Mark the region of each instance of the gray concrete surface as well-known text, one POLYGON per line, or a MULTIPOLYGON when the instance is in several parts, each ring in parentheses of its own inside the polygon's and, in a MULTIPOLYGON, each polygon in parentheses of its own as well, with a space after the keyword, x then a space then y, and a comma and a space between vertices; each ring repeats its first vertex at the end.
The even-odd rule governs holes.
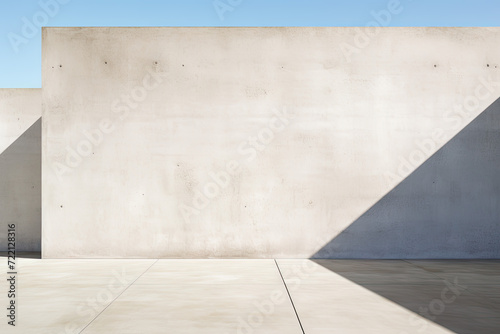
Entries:
MULTIPOLYGON (((500 301, 498 297, 500 273, 500 261, 386 261, 279 259, 235 260, 214 259, 196 260, 174 259, 43 259, 19 258, 18 263, 17 327, 13 328, 4 322, 0 323, 0 333, 124 333, 144 333, 247 334, 271 333, 302 334, 345 333, 416 334, 420 333, 447 334, 494 334, 500 327, 500 301)), ((7 292, 7 280, 0 280, 0 289, 7 292)))
POLYGON ((500 282, 500 261, 474 261, 452 260, 430 261, 414 260, 410 261, 388 260, 314 260, 330 273, 318 269, 302 281, 301 287, 291 294, 304 325, 305 333, 326 333, 330 332, 357 333, 371 332, 376 333, 384 333, 386 324, 393 323, 388 332, 401 333, 431 333, 444 330, 449 333, 466 334, 492 334, 497 332, 500 327, 500 307, 499 300, 494 298, 500 282), (373 302, 377 297, 411 312, 398 323, 396 314, 373 302))
POLYGON ((41 251, 41 111, 41 89, 0 89, 0 216, 1 220, 0 233, 0 251, 5 251, 8 247, 7 232, 9 224, 16 224, 16 239, 15 246, 17 251, 41 251))
POLYGON ((378 257, 498 257, 500 248, 494 240, 500 238, 496 160, 489 155, 498 147, 498 127, 491 125, 483 136, 479 127, 463 144, 468 149, 455 149, 440 162, 438 170, 427 173, 438 181, 436 191, 423 186, 408 187, 390 208, 398 213, 392 217, 383 209, 377 219, 365 219, 360 237, 350 238, 347 250, 325 247, 406 178, 499 97, 500 67, 500 28, 383 28, 377 35, 360 33, 360 28, 44 28, 43 35, 42 83, 43 87, 43 256, 48 258, 67 257, 143 257, 150 258, 261 257, 310 257, 323 250, 328 257, 370 257, 373 253, 365 233, 391 234, 390 241, 375 249, 378 257), (462 204, 477 162, 483 164, 484 178, 493 180, 492 186, 473 188, 476 201, 467 207, 480 209, 456 223, 455 201, 462 204), (477 143, 482 153, 455 172, 455 163, 466 159, 477 143), (441 205, 427 213, 419 214, 426 206, 410 206, 414 203, 427 203, 429 194, 441 205), (440 187, 441 173, 453 175, 440 187))

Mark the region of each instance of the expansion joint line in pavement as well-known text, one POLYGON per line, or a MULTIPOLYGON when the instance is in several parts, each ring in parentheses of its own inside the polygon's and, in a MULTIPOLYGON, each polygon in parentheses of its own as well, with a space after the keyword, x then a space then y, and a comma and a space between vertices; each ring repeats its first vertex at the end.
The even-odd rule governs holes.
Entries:
POLYGON ((115 301, 127 290, 141 277, 155 264, 157 263, 159 259, 155 259, 157 260, 154 262, 142 273, 131 283, 117 296, 102 310, 78 333, 80 334, 89 326, 115 301))
POLYGON ((274 261, 275 263, 282 280, 289 298, 292 306, 293 308, 299 324, 303 334, 305 334, 305 332, 301 322, 298 314, 291 296, 287 286, 280 269, 276 259, 274 259, 274 261))

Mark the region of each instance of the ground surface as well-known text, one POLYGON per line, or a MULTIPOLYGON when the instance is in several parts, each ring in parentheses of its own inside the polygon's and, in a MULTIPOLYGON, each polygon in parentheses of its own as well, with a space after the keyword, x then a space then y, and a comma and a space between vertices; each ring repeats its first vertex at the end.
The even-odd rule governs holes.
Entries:
MULTIPOLYGON (((219 334, 234 333, 318 334, 327 333, 475 333, 500 333, 500 261, 433 261, 295 260, 201 260, 129 259, 93 260, 79 259, 43 260, 27 256, 17 259, 16 328, 8 326, 6 316, 0 325, 0 333, 215 333, 219 334)), ((2 279, 0 286, 3 304, 8 307, 7 294, 9 287, 6 279, 2 279)), ((7 276, 7 259, 4 255, 1 259, 7 276)))

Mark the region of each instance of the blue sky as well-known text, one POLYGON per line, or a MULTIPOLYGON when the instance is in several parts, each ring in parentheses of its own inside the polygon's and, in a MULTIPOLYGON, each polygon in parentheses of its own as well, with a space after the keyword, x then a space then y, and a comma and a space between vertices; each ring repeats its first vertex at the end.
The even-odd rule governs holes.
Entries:
POLYGON ((500 21, 500 1, 495 0, 305 0, 101 0, 0 0, 0 88, 37 88, 41 86, 41 39, 39 26, 364 26, 373 19, 372 12, 379 12, 388 8, 392 1, 399 1, 398 9, 402 9, 388 21, 387 26, 497 26, 500 21))

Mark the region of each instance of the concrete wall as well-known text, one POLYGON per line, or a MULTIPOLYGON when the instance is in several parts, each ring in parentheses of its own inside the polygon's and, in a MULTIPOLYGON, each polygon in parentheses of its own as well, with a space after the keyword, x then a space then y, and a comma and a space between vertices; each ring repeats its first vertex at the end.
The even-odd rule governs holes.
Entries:
MULTIPOLYGON (((482 235, 500 238, 500 222, 497 164, 484 169, 493 186, 475 189, 472 195, 489 204, 473 218, 455 225, 455 201, 468 189, 466 180, 475 170, 471 162, 433 195, 443 205, 432 209, 440 211, 421 215, 419 210, 408 210, 410 203, 426 201, 431 190, 425 187, 410 187, 405 200, 381 207, 412 214, 410 230, 403 215, 382 214, 349 231, 349 227, 381 200, 498 98, 500 77, 500 28, 385 28, 377 31, 360 28, 46 28, 43 32, 43 257, 310 257, 373 257, 365 233, 391 234, 398 242, 377 247, 377 257, 499 257, 499 243, 480 243, 482 235), (351 235, 346 252, 330 242, 344 233, 351 235), (467 233, 477 224, 480 235, 467 233), (412 240, 410 251, 403 250, 407 240, 412 240), (425 231, 410 236, 407 231, 425 231)), ((473 136, 465 141, 472 151, 480 143, 482 162, 497 163, 491 156, 499 142, 498 127, 488 130, 489 136, 473 136)), ((430 174, 436 177, 454 170, 454 163, 469 154, 470 150, 452 150, 453 154, 443 156, 440 169, 430 174)))
POLYGON ((6 251, 8 247, 7 236, 8 224, 16 224, 16 251, 41 251, 41 245, 41 119, 41 89, 0 89, 0 216, 2 220, 2 226, 0 226, 0 251, 6 251))

